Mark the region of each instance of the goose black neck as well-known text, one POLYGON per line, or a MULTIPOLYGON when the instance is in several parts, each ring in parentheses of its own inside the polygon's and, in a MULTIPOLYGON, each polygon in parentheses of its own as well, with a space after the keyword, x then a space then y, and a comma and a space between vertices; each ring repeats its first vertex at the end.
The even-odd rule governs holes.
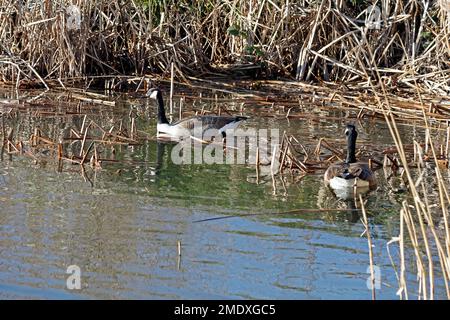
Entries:
POLYGON ((158 123, 161 124, 169 124, 169 123, 166 117, 165 112, 163 100, 161 92, 159 92, 158 91, 157 96, 158 112, 158 123))
POLYGON ((347 137, 347 154, 346 163, 355 163, 356 161, 355 151, 356 149, 356 144, 357 132, 355 131, 351 131, 347 137))

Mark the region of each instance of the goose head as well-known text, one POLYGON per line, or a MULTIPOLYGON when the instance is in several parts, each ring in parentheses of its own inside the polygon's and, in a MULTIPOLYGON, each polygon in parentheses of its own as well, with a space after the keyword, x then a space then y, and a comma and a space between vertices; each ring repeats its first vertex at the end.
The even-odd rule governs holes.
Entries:
POLYGON ((155 88, 151 88, 147 91, 146 96, 152 99, 156 99, 155 100, 159 97, 157 96, 161 96, 161 91, 159 89, 155 88))

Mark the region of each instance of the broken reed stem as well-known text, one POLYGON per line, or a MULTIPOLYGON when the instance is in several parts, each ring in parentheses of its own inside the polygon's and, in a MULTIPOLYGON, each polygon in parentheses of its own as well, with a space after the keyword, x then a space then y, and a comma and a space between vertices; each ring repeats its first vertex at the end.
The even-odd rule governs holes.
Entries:
POLYGON ((423 297, 426 301, 427 297, 426 282, 426 276, 427 272, 422 258, 422 251, 419 244, 418 235, 416 228, 414 224, 414 220, 406 201, 404 201, 402 211, 403 209, 406 224, 411 242, 412 247, 413 245, 414 253, 416 258, 417 274, 419 288, 418 289, 418 298, 421 299, 421 293, 423 293, 423 297))
POLYGON ((270 167, 272 180, 273 192, 274 195, 276 195, 276 187, 275 174, 274 169, 276 156, 277 146, 276 144, 273 149, 273 151, 271 163, 270 167))
POLYGON ((366 233, 368 242, 369 254, 370 267, 371 279, 372 301, 376 299, 376 295, 375 290, 376 290, 375 283, 376 279, 375 278, 374 266, 373 255, 373 248, 371 236, 370 229, 368 222, 367 216, 363 199, 361 194, 359 194, 359 200, 361 207, 363 219, 363 224, 365 228, 366 233))
POLYGON ((174 64, 175 63, 171 62, 171 71, 170 88, 170 117, 172 117, 173 113, 173 101, 174 83, 174 64))
POLYGON ((63 147, 62 143, 58 143, 58 160, 60 161, 62 159, 63 155, 63 147))
POLYGON ((81 144, 79 156, 82 157, 83 155, 85 142, 86 142, 87 135, 90 127, 92 123, 92 120, 86 128, 84 133, 82 142, 81 144))
POLYGON ((84 154, 80 163, 82 165, 84 164, 87 157, 94 144, 94 141, 92 141, 89 146, 87 150, 84 154))
POLYGON ((447 130, 446 138, 445 151, 445 155, 444 155, 446 159, 449 159, 449 151, 450 135, 450 126, 447 126, 446 132, 447 130))
POLYGON ((400 226, 399 243, 400 265, 400 270, 399 289, 397 293, 401 298, 405 297, 406 300, 408 300, 408 293, 406 279, 405 253, 404 244, 404 217, 405 213, 403 209, 401 209, 400 212, 400 226))
POLYGON ((82 127, 81 125, 80 134, 82 135, 84 131, 85 124, 86 124, 87 117, 86 113, 83 118, 82 127))
POLYGON ((131 139, 135 140, 135 136, 137 132, 136 128, 135 119, 133 116, 131 119, 131 139))
POLYGON ((181 120, 183 116, 182 115, 183 102, 184 98, 182 98, 184 97, 180 98, 179 105, 179 119, 181 120))
POLYGON ((259 184, 259 175, 260 167, 259 169, 260 163, 260 156, 259 147, 257 147, 256 150, 255 166, 256 168, 256 183, 259 184))

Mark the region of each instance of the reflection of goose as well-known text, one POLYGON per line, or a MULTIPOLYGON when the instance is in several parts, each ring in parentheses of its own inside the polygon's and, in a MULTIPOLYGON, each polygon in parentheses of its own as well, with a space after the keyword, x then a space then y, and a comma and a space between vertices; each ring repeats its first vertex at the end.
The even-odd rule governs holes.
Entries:
POLYGON ((346 202, 347 208, 351 210, 350 213, 347 214, 347 219, 348 217, 349 222, 356 223, 360 221, 360 213, 359 215, 360 210, 356 207, 356 203, 355 203, 354 199, 350 200, 347 200, 346 202))
POLYGON ((214 129, 219 130, 219 132, 225 139, 227 129, 234 129, 240 125, 242 121, 246 120, 248 117, 238 116, 234 117, 228 116, 195 116, 180 120, 174 123, 169 123, 166 117, 161 90, 153 88, 148 90, 146 96, 156 100, 158 105, 157 135, 165 134, 174 137, 184 137, 193 135, 195 126, 200 126, 202 133, 209 129, 214 129))
POLYGON ((345 132, 347 139, 347 157, 345 162, 332 164, 325 172, 324 177, 325 184, 328 185, 337 192, 342 193, 352 193, 354 187, 365 189, 372 189, 376 187, 376 182, 375 177, 368 164, 363 162, 359 162, 356 160, 355 153, 357 134, 355 126, 348 124, 345 132))
POLYGON ((158 175, 160 172, 163 166, 163 158, 165 151, 166 144, 158 141, 157 144, 157 157, 155 171, 155 175, 158 175))

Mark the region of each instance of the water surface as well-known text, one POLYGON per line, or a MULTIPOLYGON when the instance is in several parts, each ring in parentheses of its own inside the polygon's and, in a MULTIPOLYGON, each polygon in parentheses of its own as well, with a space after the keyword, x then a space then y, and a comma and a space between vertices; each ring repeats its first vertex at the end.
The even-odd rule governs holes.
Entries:
MULTIPOLYGON (((80 174, 79 166, 66 163, 60 173, 54 162, 36 161, 26 156, 6 156, 0 163, 0 298, 53 299, 285 299, 371 299, 371 291, 367 286, 369 260, 367 238, 361 235, 364 230, 359 214, 351 211, 322 211, 276 214, 297 209, 352 208, 351 204, 336 198, 323 184, 321 173, 301 178, 286 174, 282 182, 278 176, 274 191, 271 175, 263 175, 255 183, 255 168, 251 164, 237 165, 175 165, 170 156, 174 144, 159 144, 151 138, 135 146, 115 146, 115 157, 122 162, 103 164, 100 170, 87 169, 87 179, 80 174), (66 268, 71 265, 80 266, 81 274, 81 290, 67 290, 66 285, 66 268), (197 222, 201 220, 230 215, 237 217, 197 222), (181 243, 181 256, 178 255, 177 243, 181 243)), ((391 192, 390 186, 381 170, 376 173, 380 184, 378 189, 367 196, 367 204, 374 240, 374 260, 381 273, 381 288, 376 290, 377 298, 396 299, 397 281, 386 248, 386 242, 398 234, 398 212, 404 195, 391 192)), ((67 123, 80 127, 85 113, 93 120, 101 124, 128 118, 131 106, 126 102, 113 108, 84 105, 81 114, 70 113, 65 102, 54 99, 49 115, 37 111, 46 104, 37 102, 38 110, 28 106, 19 109, 1 103, 6 125, 17 127, 17 138, 29 139, 36 124, 51 136, 57 136, 67 123), (59 113, 53 114, 55 104, 59 113)), ((242 113, 254 116, 245 124, 245 128, 277 128, 306 141, 318 141, 319 137, 338 138, 348 121, 343 112, 325 112, 335 120, 274 117, 259 117, 249 105, 242 113)), ((381 147, 393 144, 384 123, 373 121, 358 122, 359 143, 375 144, 381 147)), ((150 136, 154 134, 155 120, 153 109, 134 103, 138 128, 150 136)), ((208 105, 208 101, 187 102, 185 108, 208 105)), ((408 274, 411 283, 415 285, 415 274, 408 274)), ((105 155, 111 156, 111 150, 103 150, 105 155)), ((442 295, 443 289, 438 286, 437 291, 442 295)))

